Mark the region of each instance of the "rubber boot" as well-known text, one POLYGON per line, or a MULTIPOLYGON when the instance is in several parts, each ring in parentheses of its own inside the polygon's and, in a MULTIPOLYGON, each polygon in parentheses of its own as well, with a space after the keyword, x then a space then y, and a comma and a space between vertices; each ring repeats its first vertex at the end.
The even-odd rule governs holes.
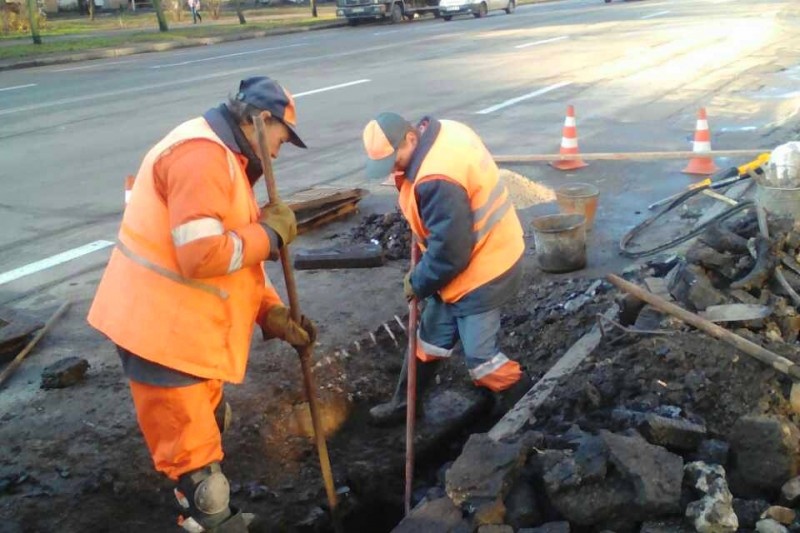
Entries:
MULTIPOLYGON (((389 402, 377 405, 370 409, 370 422, 377 426, 388 426, 397 424, 405 421, 407 409, 407 373, 408 367, 406 358, 403 365, 400 376, 393 395, 389 402)), ((418 419, 423 413, 423 406, 422 397, 427 387, 433 380, 438 366, 437 362, 423 363, 417 360, 417 380, 416 413, 418 419)))

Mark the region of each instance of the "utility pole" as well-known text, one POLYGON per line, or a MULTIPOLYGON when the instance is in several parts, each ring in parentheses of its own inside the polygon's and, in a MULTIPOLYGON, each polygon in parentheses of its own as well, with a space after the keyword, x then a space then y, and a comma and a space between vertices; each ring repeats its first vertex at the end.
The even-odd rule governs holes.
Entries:
POLYGON ((41 45, 42 41, 39 33, 38 22, 38 17, 36 16, 38 12, 38 8, 36 0, 28 0, 27 3, 29 22, 33 43, 37 45, 41 45))

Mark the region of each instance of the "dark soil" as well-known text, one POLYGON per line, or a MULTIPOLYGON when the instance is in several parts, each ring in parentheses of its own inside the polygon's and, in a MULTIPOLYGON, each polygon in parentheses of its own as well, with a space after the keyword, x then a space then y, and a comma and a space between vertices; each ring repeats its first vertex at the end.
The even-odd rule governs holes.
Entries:
POLYGON ((411 235, 409 226, 399 210, 382 214, 373 214, 365 216, 358 225, 351 232, 351 241, 365 243, 369 242, 382 245, 388 259, 393 260, 406 259, 410 258, 411 235))

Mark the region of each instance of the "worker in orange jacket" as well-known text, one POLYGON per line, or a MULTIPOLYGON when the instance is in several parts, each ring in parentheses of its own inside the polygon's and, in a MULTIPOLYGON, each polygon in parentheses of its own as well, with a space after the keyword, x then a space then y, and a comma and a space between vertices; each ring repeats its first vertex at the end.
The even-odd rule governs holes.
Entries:
MULTIPOLYGON (((529 387, 530 382, 519 365, 500 350, 497 339, 500 328, 500 306, 516 294, 521 282, 524 245, 522 228, 505 186, 499 179, 497 166, 478 135, 466 125, 454 121, 425 118, 415 127, 396 113, 382 113, 365 127, 363 138, 368 157, 367 168, 368 177, 379 180, 393 174, 399 194, 399 206, 423 252, 420 262, 404 278, 405 297, 426 301, 420 321, 416 357, 422 363, 418 372, 419 385, 423 386, 433 376, 434 362, 449 358, 460 340, 469 373, 475 385, 493 391, 499 403, 507 405, 519 398, 529 387)), ((381 424, 402 420, 406 409, 406 365, 391 401, 371 409, 372 421, 381 424)))
POLYGON ((230 506, 230 486, 219 465, 223 457, 221 434, 230 422, 230 408, 223 399, 223 383, 243 382, 254 324, 259 325, 265 338, 281 338, 300 350, 315 341, 315 325, 305 317, 296 324, 265 275, 263 261, 277 258, 279 249, 297 237, 295 214, 284 204, 271 204, 259 210, 252 187, 262 174, 254 120, 266 124, 266 151, 275 159, 286 141, 305 149, 295 130, 296 118, 294 100, 284 88, 266 76, 243 79, 235 96, 201 116, 179 125, 147 153, 137 174, 112 255, 88 315, 88 322, 116 344, 130 387, 140 427, 156 468, 177 483, 176 498, 185 511, 178 521, 187 532, 245 532, 251 517, 230 506))

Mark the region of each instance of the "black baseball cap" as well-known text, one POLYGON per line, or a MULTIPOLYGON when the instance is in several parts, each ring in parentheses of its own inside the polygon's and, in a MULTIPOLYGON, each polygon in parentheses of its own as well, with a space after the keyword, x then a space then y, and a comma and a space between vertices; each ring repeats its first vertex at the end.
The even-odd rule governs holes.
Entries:
POLYGON ((277 82, 266 76, 257 76, 241 80, 235 99, 244 102, 264 111, 269 111, 273 117, 285 125, 290 133, 290 142, 299 148, 307 148, 306 144, 302 141, 296 131, 296 109, 292 95, 277 82))

